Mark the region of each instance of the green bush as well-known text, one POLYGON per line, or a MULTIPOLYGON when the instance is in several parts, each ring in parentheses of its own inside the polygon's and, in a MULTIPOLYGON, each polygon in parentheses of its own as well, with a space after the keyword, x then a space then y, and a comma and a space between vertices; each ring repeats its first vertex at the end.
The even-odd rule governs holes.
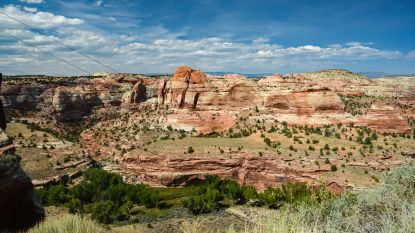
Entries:
POLYGON ((188 152, 190 154, 194 152, 194 151, 193 147, 188 147, 187 153, 188 152))
MULTIPOLYGON (((397 169, 393 172, 386 175, 382 183, 372 189, 352 193, 348 192, 343 194, 340 198, 326 200, 317 205, 312 205, 305 203, 298 205, 287 206, 270 225, 272 229, 278 229, 278 232, 311 232, 320 233, 327 232, 337 233, 346 232, 354 233, 363 232, 414 232, 415 212, 415 166, 409 166, 397 169)), ((269 232, 264 229, 258 229, 254 232, 269 232)))
POLYGON ((266 206, 270 208, 279 208, 286 203, 300 203, 304 202, 313 203, 319 203, 333 197, 333 195, 325 191, 324 188, 317 189, 317 191, 312 191, 310 187, 304 184, 285 184, 280 187, 282 188, 269 188, 263 192, 258 193, 253 187, 242 187, 234 181, 226 180, 222 180, 217 176, 206 176, 205 182, 200 186, 198 191, 195 196, 188 198, 183 201, 183 206, 196 215, 203 213, 207 213, 218 210, 222 207, 226 207, 225 200, 232 200, 234 204, 243 204, 249 201, 252 204, 256 206, 266 206))
POLYGON ((126 203, 130 203, 138 205, 143 205, 148 208, 158 207, 160 202, 159 194, 155 189, 141 184, 133 185, 124 183, 120 175, 112 174, 100 169, 94 168, 90 168, 84 172, 84 179, 81 183, 69 188, 66 187, 62 184, 51 186, 44 189, 37 190, 38 195, 45 205, 63 206, 68 207, 71 213, 92 213, 92 218, 104 223, 111 223, 113 220, 125 217, 125 207, 126 203))

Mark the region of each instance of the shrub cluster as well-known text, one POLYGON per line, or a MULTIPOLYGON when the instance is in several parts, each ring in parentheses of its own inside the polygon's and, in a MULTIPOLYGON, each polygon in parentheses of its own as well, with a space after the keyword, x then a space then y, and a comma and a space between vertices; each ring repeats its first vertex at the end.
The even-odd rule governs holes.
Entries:
POLYGON ((55 137, 59 138, 63 138, 71 142, 78 142, 79 140, 79 134, 67 133, 68 134, 60 133, 52 129, 39 126, 26 120, 18 120, 15 122, 21 123, 26 125, 29 130, 34 131, 40 131, 51 134, 52 135, 55 137))
POLYGON ((70 213, 88 213, 92 214, 92 218, 98 220, 99 222, 108 224, 116 220, 128 220, 130 215, 130 211, 134 204, 139 205, 143 205, 149 208, 158 207, 160 200, 159 193, 150 187, 141 184, 133 185, 124 183, 120 175, 110 173, 97 168, 91 168, 84 172, 84 180, 80 183, 70 188, 66 187, 62 184, 49 187, 37 190, 37 192, 44 205, 64 206, 69 208, 70 213))
MULTIPOLYGON (((400 168, 392 172, 385 174, 383 182, 369 190, 343 193, 341 197, 324 202, 319 205, 314 205, 302 204, 297 206, 285 208, 274 222, 270 222, 271 227, 278 227, 279 232, 331 232, 335 233, 346 232, 406 232, 414 232, 415 212, 415 169, 414 165, 400 168)), ((260 230, 254 232, 265 232, 260 230)))
POLYGON ((255 188, 247 186, 241 186, 234 181, 226 180, 222 180, 217 176, 207 176, 204 184, 200 186, 195 196, 188 198, 183 201, 183 205, 196 215, 203 213, 207 213, 218 210, 228 205, 227 203, 232 202, 232 204, 244 204, 248 202, 253 205, 258 206, 266 206, 270 208, 279 208, 285 203, 291 203, 291 204, 307 202, 308 203, 320 203, 323 201, 333 198, 334 195, 324 190, 324 188, 318 188, 314 190, 305 184, 294 183, 290 183, 282 185, 281 188, 269 188, 263 192, 257 192, 255 188))

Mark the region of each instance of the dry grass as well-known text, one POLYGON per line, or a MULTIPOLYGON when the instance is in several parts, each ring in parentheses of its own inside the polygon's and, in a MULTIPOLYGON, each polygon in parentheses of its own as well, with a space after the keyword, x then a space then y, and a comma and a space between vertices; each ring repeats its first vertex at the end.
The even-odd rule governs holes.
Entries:
POLYGON ((274 218, 265 218, 263 223, 259 222, 255 227, 245 232, 264 233, 270 233, 313 232, 317 233, 328 232, 336 233, 345 232, 377 232, 381 233, 388 232, 415 232, 415 167, 411 166, 398 169, 385 177, 384 183, 371 190, 352 194, 345 194, 340 198, 332 202, 317 206, 302 205, 285 209, 274 218))
POLYGON ((75 215, 66 215, 60 218, 52 219, 48 220, 41 223, 37 226, 29 230, 28 233, 97 233, 104 232, 104 229, 98 224, 89 219, 85 218, 75 215))

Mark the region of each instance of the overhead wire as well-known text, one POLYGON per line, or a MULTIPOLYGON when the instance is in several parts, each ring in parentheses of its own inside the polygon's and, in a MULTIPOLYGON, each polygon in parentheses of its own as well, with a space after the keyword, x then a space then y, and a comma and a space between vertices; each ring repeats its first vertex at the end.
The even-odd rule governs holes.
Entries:
POLYGON ((120 72, 99 61, 96 59, 84 53, 79 51, 72 47, 58 40, 53 37, 50 37, 50 36, 35 28, 34 28, 27 24, 11 16, 6 13, 0 11, 0 15, 1 14, 23 25, 27 29, 31 31, 33 31, 42 35, 48 38, 53 40, 54 42, 59 44, 69 49, 86 58, 100 65, 105 67, 113 72, 117 73, 121 73, 120 72))
POLYGON ((25 41, 22 39, 7 32, 1 29, 0 28, 0 32, 1 32, 31 47, 38 50, 55 58, 75 68, 76 68, 89 75, 91 75, 93 74, 80 67, 68 61, 53 54, 47 51, 37 47, 30 43, 25 41))

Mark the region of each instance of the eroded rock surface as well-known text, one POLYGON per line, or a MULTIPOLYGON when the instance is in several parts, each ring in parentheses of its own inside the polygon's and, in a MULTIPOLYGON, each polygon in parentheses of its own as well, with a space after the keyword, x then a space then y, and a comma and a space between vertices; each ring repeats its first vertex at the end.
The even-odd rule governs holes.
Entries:
POLYGON ((126 156, 122 163, 126 171, 133 175, 137 176, 136 180, 156 186, 179 186, 188 185, 200 182, 207 174, 217 175, 223 178, 235 180, 242 185, 252 186, 260 190, 264 190, 269 187, 275 187, 288 182, 310 183, 316 180, 319 172, 330 170, 328 168, 317 171, 313 170, 300 172, 277 163, 277 160, 273 158, 263 158, 244 155, 229 159, 221 158, 214 159, 208 158, 169 158, 165 156, 155 156, 137 155, 133 153, 126 156))
MULTIPOLYGON (((158 108, 177 109, 177 110, 186 109, 201 112, 209 112, 214 111, 221 112, 222 117, 246 109, 258 108, 262 113, 275 115, 278 120, 285 121, 291 124, 303 124, 315 126, 320 126, 326 124, 352 124, 369 127, 381 132, 393 132, 410 134, 412 130, 406 119, 412 116, 401 106, 413 106, 415 82, 411 79, 388 79, 370 80, 366 77, 343 70, 330 70, 312 73, 298 74, 274 75, 256 81, 240 75, 210 76, 194 70, 189 67, 178 67, 172 79, 163 79, 159 82, 158 97, 158 108), (367 105, 361 103, 363 98, 370 98, 371 104, 367 105)), ((186 127, 181 129, 201 128, 192 115, 181 111, 181 117, 170 116, 170 121, 186 127)), ((413 107, 407 107, 411 113, 415 112, 413 107)), ((229 129, 228 126, 221 129, 214 129, 221 131, 229 129)), ((207 118, 200 118, 199 122, 203 122, 207 118)), ((205 129, 201 132, 209 133, 205 129)))
POLYGON ((0 231, 14 231, 26 229, 36 224, 36 223, 44 218, 44 211, 39 200, 37 198, 34 189, 34 187, 30 179, 25 173, 20 166, 20 157, 16 155, 7 153, 0 156, 0 210, 1 208, 0 217, 1 218, 0 225, 0 231))

